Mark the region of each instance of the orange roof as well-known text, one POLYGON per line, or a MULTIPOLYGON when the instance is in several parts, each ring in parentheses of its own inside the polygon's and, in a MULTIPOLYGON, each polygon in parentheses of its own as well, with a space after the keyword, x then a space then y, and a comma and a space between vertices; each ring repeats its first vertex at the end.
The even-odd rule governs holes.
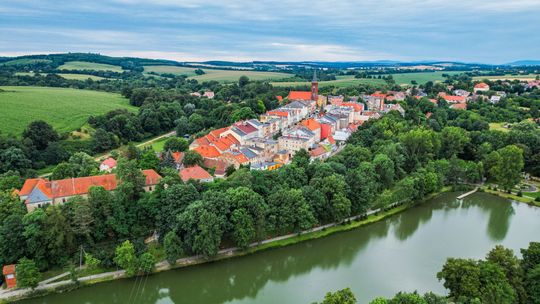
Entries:
POLYGON ((306 119, 302 121, 301 122, 302 126, 303 125, 312 131, 316 130, 321 128, 321 126, 319 122, 312 118, 308 119, 306 119))
POLYGON ((211 179, 212 177, 210 174, 201 167, 198 165, 182 169, 179 173, 179 174, 181 178, 184 182, 189 180, 190 179, 198 180, 207 179, 211 179))
POLYGON ((216 138, 220 137, 222 133, 223 133, 228 130, 229 130, 229 127, 225 127, 223 128, 217 129, 210 132, 209 135, 211 135, 215 137, 216 138))
POLYGON ((322 146, 318 146, 318 147, 310 151, 309 153, 311 157, 317 157, 322 155, 326 153, 327 151, 322 146))
POLYGON ((485 83, 481 82, 483 83, 479 83, 474 86, 474 88, 489 88, 489 85, 485 83))
POLYGON ((225 137, 234 144, 237 145, 241 144, 240 143, 232 134, 229 134, 225 137))
POLYGON ((3 275, 14 274, 16 271, 16 266, 15 264, 11 264, 9 265, 5 265, 3 268, 3 275))
POLYGON ((178 152, 173 152, 172 155, 176 163, 180 163, 182 161, 184 154, 185 153, 181 152, 176 151, 178 152))
POLYGON ((371 94, 372 97, 382 98, 386 98, 388 96, 385 94, 383 94, 379 92, 375 92, 377 93, 371 94))
POLYGON ((110 157, 106 159, 100 164, 108 166, 110 168, 112 168, 116 167, 117 163, 117 162, 114 158, 110 157))
POLYGON ((363 104, 352 102, 345 102, 341 103, 342 106, 351 107, 353 108, 355 112, 360 112, 364 109, 363 104))
POLYGON ((221 154, 217 149, 216 147, 207 145, 202 146, 196 147, 196 148, 192 150, 198 153, 204 158, 215 158, 221 155, 221 154))
POLYGON ((311 92, 309 91, 290 91, 288 97, 289 100, 311 100, 312 96, 311 92))
POLYGON ((232 156, 240 163, 243 164, 249 162, 249 160, 243 153, 239 153, 232 156))
POLYGON ((467 104, 465 103, 457 103, 459 104, 454 104, 450 106, 452 109, 461 110, 466 110, 467 108, 467 104))
POLYGON ((44 181, 46 181, 44 179, 40 178, 37 178, 33 179, 27 179, 23 185, 22 189, 20 190, 18 194, 21 196, 26 196, 30 194, 30 193, 35 187, 39 180, 44 181))
POLYGON ((283 97, 279 95, 277 96, 276 97, 278 101, 282 101, 283 99, 283 97))
POLYGON ((332 144, 335 144, 336 142, 332 135, 331 135, 327 137, 328 141, 332 144))
POLYGON ((289 112, 285 111, 271 111, 267 112, 268 115, 272 115, 276 116, 287 117, 289 116, 289 112))
POLYGON ((201 146, 210 144, 210 142, 206 136, 201 137, 194 140, 201 146))

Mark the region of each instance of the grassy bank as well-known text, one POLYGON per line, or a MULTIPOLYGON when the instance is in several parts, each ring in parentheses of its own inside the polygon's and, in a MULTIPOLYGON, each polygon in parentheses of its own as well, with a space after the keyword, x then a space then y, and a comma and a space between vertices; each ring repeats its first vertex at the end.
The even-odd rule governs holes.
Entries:
POLYGON ((489 189, 486 187, 481 188, 484 192, 499 196, 508 199, 528 204, 533 206, 540 207, 540 202, 535 201, 533 197, 520 196, 510 193, 489 189))

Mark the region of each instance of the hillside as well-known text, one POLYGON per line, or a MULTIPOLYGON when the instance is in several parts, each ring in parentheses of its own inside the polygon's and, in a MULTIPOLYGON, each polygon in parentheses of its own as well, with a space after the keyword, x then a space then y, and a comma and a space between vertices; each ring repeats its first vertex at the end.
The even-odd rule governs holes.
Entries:
POLYGON ((19 135, 31 121, 38 120, 44 120, 54 126, 58 131, 63 132, 72 131, 80 127, 86 123, 88 117, 92 115, 102 114, 114 109, 123 108, 131 109, 135 110, 135 108, 129 105, 126 99, 117 94, 94 91, 62 88, 38 87, 14 87, 4 86, 0 92, 0 127, 2 133, 8 133, 19 135))

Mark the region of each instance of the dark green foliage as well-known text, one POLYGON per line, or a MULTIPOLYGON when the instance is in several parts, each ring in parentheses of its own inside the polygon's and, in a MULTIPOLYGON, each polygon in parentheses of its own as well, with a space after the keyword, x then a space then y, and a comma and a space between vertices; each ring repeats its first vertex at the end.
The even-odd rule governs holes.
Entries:
POLYGON ((350 289, 348 288, 334 292, 333 293, 329 292, 326 294, 324 300, 320 303, 323 304, 353 304, 357 303, 357 301, 354 295, 350 289))
POLYGON ((36 265, 32 260, 25 258, 21 258, 18 262, 16 267, 17 287, 20 288, 33 288, 37 287, 41 276, 38 269, 36 265))

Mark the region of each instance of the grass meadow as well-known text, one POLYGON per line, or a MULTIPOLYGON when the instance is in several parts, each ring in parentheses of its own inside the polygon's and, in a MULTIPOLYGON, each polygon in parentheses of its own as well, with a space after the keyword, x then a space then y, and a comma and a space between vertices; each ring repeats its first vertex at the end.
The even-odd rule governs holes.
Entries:
POLYGON ((105 71, 109 71, 122 73, 123 71, 121 67, 120 66, 105 64, 89 62, 79 61, 69 61, 59 67, 58 68, 58 69, 63 70, 88 70, 105 71))
POLYGON ((84 125, 90 115, 95 115, 102 114, 114 109, 125 108, 136 112, 136 108, 130 105, 128 100, 117 94, 86 90, 71 89, 67 88, 2 86, 0 93, 0 132, 20 135, 27 125, 34 120, 43 120, 49 123, 60 132, 67 132, 75 130, 84 125))

